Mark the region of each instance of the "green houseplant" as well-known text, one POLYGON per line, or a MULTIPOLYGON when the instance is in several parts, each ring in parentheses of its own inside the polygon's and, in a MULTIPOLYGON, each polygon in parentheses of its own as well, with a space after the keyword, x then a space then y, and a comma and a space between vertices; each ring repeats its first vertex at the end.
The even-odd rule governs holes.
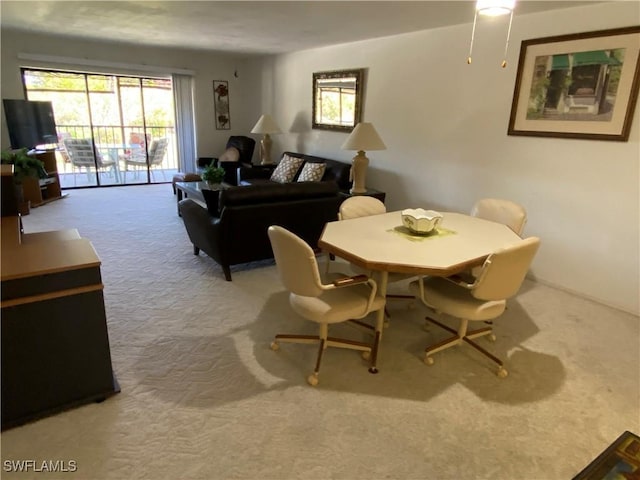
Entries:
POLYGON ((224 168, 215 166, 215 161, 209 165, 205 167, 201 175, 202 179, 209 184, 219 184, 223 181, 225 172, 224 168))
POLYGON ((0 156, 2 164, 8 164, 13 165, 13 177, 18 206, 20 214, 29 214, 29 202, 24 200, 24 193, 22 184, 24 179, 28 177, 32 177, 38 179, 47 177, 47 173, 44 167, 44 163, 34 156, 28 155, 28 150, 24 147, 23 149, 3 151, 0 156))
POLYGON ((26 147, 24 149, 3 151, 1 155, 1 164, 14 164, 14 171, 13 173, 15 185, 21 185, 24 177, 47 178, 47 173, 44 167, 44 163, 35 157, 28 155, 26 147))

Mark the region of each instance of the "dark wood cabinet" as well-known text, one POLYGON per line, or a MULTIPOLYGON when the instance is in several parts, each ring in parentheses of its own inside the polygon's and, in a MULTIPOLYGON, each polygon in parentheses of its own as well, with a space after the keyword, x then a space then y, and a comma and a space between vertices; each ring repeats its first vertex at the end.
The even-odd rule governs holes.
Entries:
POLYGON ((19 217, 2 217, 2 228, 1 333, 1 424, 4 429, 79 405, 104 399, 120 390, 112 369, 99 259, 90 241, 80 237, 76 229, 26 234, 19 233, 19 217))

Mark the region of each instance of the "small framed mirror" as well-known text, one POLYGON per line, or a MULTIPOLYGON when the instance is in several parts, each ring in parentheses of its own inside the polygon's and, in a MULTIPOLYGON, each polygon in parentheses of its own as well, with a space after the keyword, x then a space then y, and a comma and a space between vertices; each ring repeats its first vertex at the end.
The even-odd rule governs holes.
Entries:
POLYGON ((356 124, 360 122, 362 105, 364 69, 347 70, 313 73, 313 93, 312 128, 339 131, 351 132, 356 124))

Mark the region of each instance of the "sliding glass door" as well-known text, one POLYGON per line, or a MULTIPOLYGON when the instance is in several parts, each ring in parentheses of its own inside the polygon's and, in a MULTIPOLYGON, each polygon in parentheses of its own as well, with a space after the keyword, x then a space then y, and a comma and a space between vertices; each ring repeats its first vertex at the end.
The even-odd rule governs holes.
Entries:
POLYGON ((65 188, 165 182, 171 180, 173 174, 178 170, 177 163, 174 104, 171 78, 150 78, 30 69, 23 69, 22 73, 27 99, 52 101, 59 141, 55 146, 61 185, 65 188))

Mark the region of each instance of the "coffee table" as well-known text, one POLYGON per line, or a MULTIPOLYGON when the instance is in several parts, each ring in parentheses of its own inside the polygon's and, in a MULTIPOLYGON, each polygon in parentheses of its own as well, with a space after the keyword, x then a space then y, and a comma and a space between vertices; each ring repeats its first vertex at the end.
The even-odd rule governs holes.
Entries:
MULTIPOLYGON (((205 202, 204 196, 202 192, 204 190, 219 191, 227 189, 231 186, 225 183, 210 185, 205 182, 200 181, 198 182, 176 182, 175 186, 176 190, 177 204, 184 198, 191 198, 198 201, 205 202)), ((180 216, 179 205, 178 207, 178 215, 180 216)))

